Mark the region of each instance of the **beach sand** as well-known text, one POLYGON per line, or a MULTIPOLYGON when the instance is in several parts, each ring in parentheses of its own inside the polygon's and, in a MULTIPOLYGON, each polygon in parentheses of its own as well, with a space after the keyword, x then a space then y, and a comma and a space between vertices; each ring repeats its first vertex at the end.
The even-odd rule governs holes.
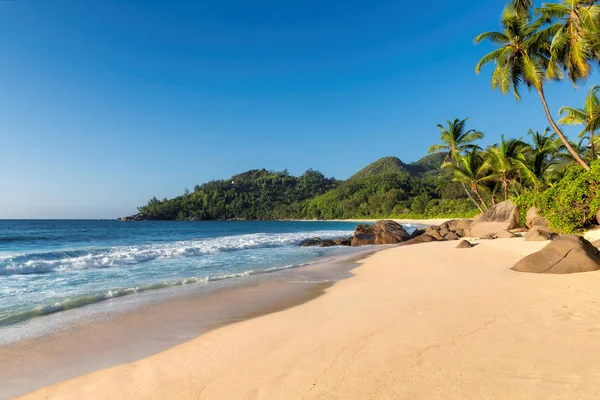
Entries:
POLYGON ((325 294, 304 304, 213 330, 192 340, 142 360, 99 371, 39 390, 24 398, 89 399, 408 399, 597 399, 600 390, 600 274, 538 275, 513 272, 509 268, 524 256, 542 248, 546 242, 525 242, 521 239, 484 240, 473 249, 454 249, 458 242, 441 242, 394 248, 378 252, 366 259, 353 271, 356 275, 327 289, 325 294))

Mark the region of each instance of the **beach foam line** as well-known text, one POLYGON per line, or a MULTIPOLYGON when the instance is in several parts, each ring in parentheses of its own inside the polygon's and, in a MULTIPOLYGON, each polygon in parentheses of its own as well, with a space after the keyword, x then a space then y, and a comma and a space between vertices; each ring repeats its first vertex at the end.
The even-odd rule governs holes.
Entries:
POLYGON ((166 281, 125 288, 116 288, 96 293, 87 294, 26 309, 5 311, 0 313, 0 327, 24 322, 31 319, 78 308, 113 299, 138 293, 187 285, 221 281, 236 278, 241 278, 256 275, 268 274, 284 270, 328 262, 333 260, 333 257, 328 259, 298 264, 292 264, 264 269, 254 269, 235 273, 202 277, 189 277, 176 280, 166 281))
POLYGON ((322 231, 272 234, 264 233, 247 234, 204 239, 122 246, 106 248, 98 248, 74 249, 44 252, 36 252, 0 257, 0 275, 12 275, 35 274, 97 268, 115 268, 134 265, 154 260, 194 257, 239 250, 278 247, 298 243, 304 239, 312 237, 319 237, 324 239, 348 236, 352 232, 340 230, 334 231, 322 231))

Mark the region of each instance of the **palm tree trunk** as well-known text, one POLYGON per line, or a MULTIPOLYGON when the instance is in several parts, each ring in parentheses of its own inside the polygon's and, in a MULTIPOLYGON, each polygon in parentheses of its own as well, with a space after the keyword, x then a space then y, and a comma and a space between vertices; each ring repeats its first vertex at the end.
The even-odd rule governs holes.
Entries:
POLYGON ((477 187, 475 184, 474 191, 485 209, 486 211, 488 208, 488 207, 486 203, 482 197, 477 187))
POLYGON ((476 205, 479 210, 483 213, 484 211, 479 203, 475 200, 470 192, 467 188, 464 182, 461 182, 462 185, 467 195, 472 202, 476 205))
POLYGON ((594 142, 594 130, 590 131, 590 139, 591 157, 591 162, 595 161, 596 159, 596 154, 594 142))
POLYGON ((504 196, 504 200, 507 201, 508 199, 508 182, 504 180, 502 181, 504 196))
POLYGON ((552 127, 555 131, 565 146, 577 163, 578 163, 585 169, 589 171, 590 167, 573 148, 557 125, 551 115, 543 90, 542 86, 536 88, 543 105, 546 116, 552 127))

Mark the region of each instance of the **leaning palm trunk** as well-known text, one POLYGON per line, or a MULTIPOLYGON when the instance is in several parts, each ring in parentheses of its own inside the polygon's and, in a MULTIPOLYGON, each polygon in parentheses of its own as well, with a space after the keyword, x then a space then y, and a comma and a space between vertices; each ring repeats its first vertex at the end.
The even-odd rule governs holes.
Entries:
POLYGON ((536 88, 543 105, 546 116, 552 127, 555 131, 566 148, 575 160, 578 163, 585 169, 589 171, 590 167, 573 148, 564 135, 553 119, 548 106, 544 93, 542 86, 536 88))
POLYGON ((473 188, 473 189, 480 201, 483 206, 483 207, 486 211, 488 208, 487 204, 486 203, 480 193, 478 189, 476 183, 473 188))
POLYGON ((477 202, 468 189, 464 182, 461 182, 462 185, 466 193, 469 198, 477 207, 483 214, 484 210, 481 205, 477 202))

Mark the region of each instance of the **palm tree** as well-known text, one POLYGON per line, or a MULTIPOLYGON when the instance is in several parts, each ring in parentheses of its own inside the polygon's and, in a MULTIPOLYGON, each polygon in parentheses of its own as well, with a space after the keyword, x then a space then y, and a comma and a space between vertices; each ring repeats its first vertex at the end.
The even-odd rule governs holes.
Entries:
POLYGON ((591 71, 591 63, 594 58, 593 35, 597 28, 600 11, 600 5, 595 5, 596 1, 588 0, 562 0, 562 3, 544 3, 536 12, 544 19, 555 21, 548 28, 553 34, 550 50, 550 61, 546 74, 551 79, 559 77, 562 73, 559 67, 563 67, 568 73, 569 78, 575 86, 579 81, 588 77, 591 71))
POLYGON ((528 145, 519 139, 510 139, 506 140, 502 134, 500 143, 499 143, 488 148, 486 154, 485 166, 490 168, 493 171, 491 176, 501 183, 503 190, 504 200, 508 200, 509 194, 509 188, 512 183, 515 182, 519 172, 522 168, 523 154, 528 145))
POLYGON ((557 155, 559 150, 562 146, 558 137, 554 132, 550 133, 550 129, 546 128, 543 133, 531 130, 527 133, 531 136, 532 144, 523 149, 522 153, 517 158, 517 166, 520 170, 522 179, 527 183, 537 187, 547 184, 554 172, 557 161, 557 155))
POLYGON ((448 162, 444 163, 441 167, 451 170, 454 174, 454 181, 462 183, 468 196, 482 213, 489 208, 481 194, 480 190, 481 185, 490 179, 489 169, 485 165, 483 157, 479 153, 479 147, 474 147, 471 151, 467 151, 465 154, 458 156, 455 164, 448 162), (477 196, 478 201, 473 197, 472 193, 477 196), (471 191, 466 190, 467 185, 471 191))
POLYGON ((474 129, 466 130, 466 124, 469 118, 461 120, 457 118, 453 121, 446 120, 447 128, 440 124, 437 125, 442 133, 441 136, 442 143, 431 146, 428 150, 428 153, 436 153, 444 150, 447 154, 444 161, 447 162, 449 158, 455 161, 461 152, 475 147, 474 142, 483 138, 483 133, 475 130, 474 129))
POLYGON ((597 94, 600 92, 600 86, 596 85, 590 89, 586 97, 584 107, 580 109, 565 106, 561 108, 559 112, 561 115, 565 115, 559 122, 559 124, 570 125, 586 125, 580 135, 582 138, 589 134, 590 149, 591 151, 591 159, 593 162, 596 158, 595 143, 595 133, 600 127, 600 101, 597 94))
POLYGON ((531 13, 516 12, 514 5, 510 4, 505 8, 501 22, 504 32, 485 32, 476 37, 473 41, 477 44, 487 39, 500 47, 483 57, 476 66, 476 72, 480 73, 482 66, 492 62, 497 63, 492 76, 492 87, 505 94, 512 90, 518 102, 520 98, 520 89, 523 84, 529 89, 535 89, 540 97, 547 119, 573 158, 587 170, 590 169, 583 159, 577 154, 555 122, 550 112, 544 93, 544 77, 550 61, 550 41, 552 30, 540 30, 547 22, 542 19, 532 21, 531 13))

